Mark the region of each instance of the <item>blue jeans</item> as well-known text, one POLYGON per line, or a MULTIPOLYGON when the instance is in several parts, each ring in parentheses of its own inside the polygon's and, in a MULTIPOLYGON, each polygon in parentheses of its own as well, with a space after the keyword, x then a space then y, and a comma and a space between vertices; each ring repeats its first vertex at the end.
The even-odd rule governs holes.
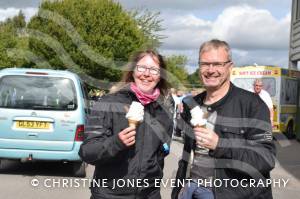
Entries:
POLYGON ((212 190, 208 188, 204 187, 200 185, 198 187, 197 183, 196 183, 192 181, 191 183, 187 184, 185 184, 185 187, 184 187, 182 192, 179 194, 178 199, 214 199, 214 196, 212 190))

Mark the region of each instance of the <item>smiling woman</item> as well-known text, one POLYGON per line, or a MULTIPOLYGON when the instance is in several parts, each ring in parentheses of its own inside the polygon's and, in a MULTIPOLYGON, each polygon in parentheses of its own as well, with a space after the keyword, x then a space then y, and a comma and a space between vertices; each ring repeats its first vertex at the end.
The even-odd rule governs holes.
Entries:
POLYGON ((166 65, 161 55, 152 50, 147 50, 145 51, 138 52, 132 56, 131 61, 128 63, 127 68, 128 72, 124 74, 121 83, 122 85, 134 82, 140 90, 146 93, 152 92, 155 87, 159 89, 160 92, 164 95, 166 95, 168 86, 166 79, 166 65))
POLYGON ((115 92, 102 98, 94 107, 86 129, 86 138, 80 150, 80 155, 85 162, 95 165, 94 179, 99 180, 107 179, 107 187, 91 187, 92 199, 109 198, 117 198, 121 199, 137 197, 152 199, 160 199, 160 188, 155 185, 155 179, 161 179, 163 176, 164 158, 169 152, 169 147, 171 136, 173 129, 173 117, 172 112, 173 108, 171 98, 167 91, 167 85, 165 77, 165 72, 166 66, 161 55, 152 50, 147 50, 136 53, 132 58, 128 65, 128 70, 124 75, 121 85, 115 92), (147 181, 147 186, 115 186, 114 181, 124 180, 123 179, 134 181, 143 179, 147 181), (141 113, 140 120, 127 116, 132 114, 132 109, 137 110, 133 113, 141 113), (138 110, 132 107, 140 107, 138 110))

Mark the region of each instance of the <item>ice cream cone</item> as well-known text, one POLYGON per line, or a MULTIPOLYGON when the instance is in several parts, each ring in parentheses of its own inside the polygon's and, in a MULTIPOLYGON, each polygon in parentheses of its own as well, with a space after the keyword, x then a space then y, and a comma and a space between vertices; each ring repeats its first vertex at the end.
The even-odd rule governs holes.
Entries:
POLYGON ((195 127, 200 128, 198 127, 202 128, 206 128, 206 124, 202 125, 198 125, 200 124, 196 125, 195 127))
POLYGON ((138 127, 139 121, 128 119, 129 126, 131 127, 135 127, 136 129, 137 125, 138 127))
POLYGON ((129 126, 132 127, 137 127, 139 123, 141 123, 143 121, 144 115, 144 106, 139 102, 133 101, 131 104, 129 109, 125 117, 128 119, 129 126))

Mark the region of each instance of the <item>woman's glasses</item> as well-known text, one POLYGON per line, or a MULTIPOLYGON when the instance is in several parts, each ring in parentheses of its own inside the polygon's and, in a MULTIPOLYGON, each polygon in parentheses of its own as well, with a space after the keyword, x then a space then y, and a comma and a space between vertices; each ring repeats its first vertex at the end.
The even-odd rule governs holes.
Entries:
POLYGON ((152 75, 159 75, 160 73, 160 69, 156 67, 148 67, 144 65, 137 65, 136 68, 138 72, 142 72, 142 73, 146 71, 147 70, 149 70, 149 73, 152 75))

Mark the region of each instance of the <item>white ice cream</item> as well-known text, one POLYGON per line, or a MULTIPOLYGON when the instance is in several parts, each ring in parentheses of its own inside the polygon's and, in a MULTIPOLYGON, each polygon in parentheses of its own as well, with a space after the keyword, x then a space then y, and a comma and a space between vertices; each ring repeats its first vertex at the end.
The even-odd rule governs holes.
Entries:
POLYGON ((126 118, 132 120, 141 122, 143 120, 144 116, 144 106, 140 103, 135 101, 134 100, 130 106, 128 113, 126 114, 126 118))
POLYGON ((198 106, 195 107, 190 111, 191 115, 191 119, 192 117, 191 121, 190 121, 193 126, 201 125, 200 126, 206 125, 207 121, 207 120, 202 117, 204 117, 204 113, 200 107, 198 106))

